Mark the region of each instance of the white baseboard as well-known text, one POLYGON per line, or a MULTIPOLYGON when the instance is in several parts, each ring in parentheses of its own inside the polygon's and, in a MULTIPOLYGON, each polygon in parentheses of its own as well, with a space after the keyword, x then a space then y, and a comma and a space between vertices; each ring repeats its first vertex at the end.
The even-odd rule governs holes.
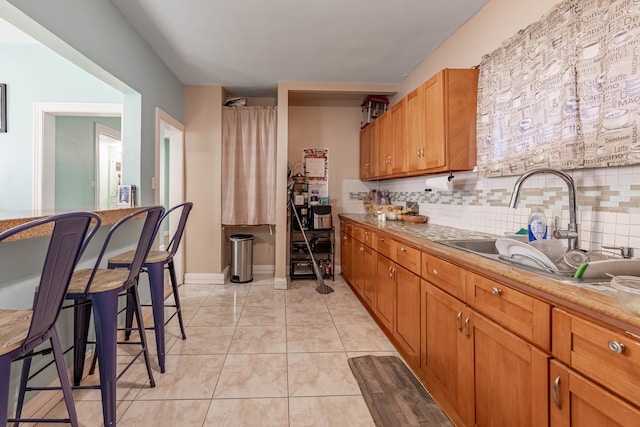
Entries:
POLYGON ((287 278, 274 278, 274 289, 279 289, 286 290, 288 287, 288 282, 287 278))
POLYGON ((226 275, 223 271, 223 273, 185 273, 184 278, 184 284, 224 284, 225 282, 226 275))

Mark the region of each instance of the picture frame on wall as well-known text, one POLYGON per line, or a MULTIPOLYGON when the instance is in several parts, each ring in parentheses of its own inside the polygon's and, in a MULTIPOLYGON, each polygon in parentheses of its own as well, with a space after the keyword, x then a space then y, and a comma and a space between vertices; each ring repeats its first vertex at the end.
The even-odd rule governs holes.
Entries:
POLYGON ((6 110, 6 84, 0 84, 0 132, 7 133, 7 124, 6 119, 7 115, 6 110))

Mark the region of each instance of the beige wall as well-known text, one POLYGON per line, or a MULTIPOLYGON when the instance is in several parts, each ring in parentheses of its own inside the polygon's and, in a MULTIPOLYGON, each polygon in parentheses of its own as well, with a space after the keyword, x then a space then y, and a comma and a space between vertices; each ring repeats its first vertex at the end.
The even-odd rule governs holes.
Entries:
POLYGON ((193 202, 194 206, 185 235, 186 253, 186 282, 194 282, 193 277, 203 276, 203 281, 211 281, 210 275, 222 273, 222 253, 221 246, 222 238, 220 201, 221 177, 221 117, 222 91, 221 87, 207 86, 185 86, 184 98, 186 199, 193 202))
POLYGON ((487 54, 498 48, 502 42, 537 20, 554 6, 559 0, 490 0, 483 8, 464 25, 460 28, 435 52, 427 58, 401 82, 399 91, 392 101, 394 103, 443 68, 469 68, 479 65, 483 55, 487 54))
MULTIPOLYGON (((303 106, 297 107, 289 106, 289 137, 288 156, 289 164, 302 160, 302 152, 304 148, 327 148, 329 156, 329 193, 333 216, 333 223, 339 233, 337 214, 343 212, 342 179, 354 179, 359 177, 359 136, 361 111, 359 106, 303 106)), ((339 264, 339 245, 336 245, 336 264, 339 264)))

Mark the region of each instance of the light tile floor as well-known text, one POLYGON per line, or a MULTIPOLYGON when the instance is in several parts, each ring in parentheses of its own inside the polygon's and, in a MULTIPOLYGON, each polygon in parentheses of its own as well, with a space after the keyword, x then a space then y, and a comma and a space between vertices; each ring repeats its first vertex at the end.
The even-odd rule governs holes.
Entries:
MULTIPOLYGON (((315 291, 316 281, 293 281, 286 291, 273 289, 273 278, 254 276, 254 281, 245 284, 205 285, 183 285, 180 290, 186 328, 187 340, 181 341, 176 317, 167 327, 166 373, 159 372, 154 354, 156 388, 149 388, 144 364, 138 362, 118 381, 118 426, 292 426, 374 426, 373 422, 348 363, 348 358, 367 354, 398 355, 394 348, 341 278, 325 282, 335 290, 325 296, 315 291)), ((74 391, 81 425, 85 427, 103 425, 99 391, 74 391)), ((66 412, 62 402, 51 412, 64 416, 66 412)), ((119 362, 126 363, 126 353, 129 349, 119 349, 119 362)), ((150 347, 155 354, 154 333, 148 333, 150 347)))

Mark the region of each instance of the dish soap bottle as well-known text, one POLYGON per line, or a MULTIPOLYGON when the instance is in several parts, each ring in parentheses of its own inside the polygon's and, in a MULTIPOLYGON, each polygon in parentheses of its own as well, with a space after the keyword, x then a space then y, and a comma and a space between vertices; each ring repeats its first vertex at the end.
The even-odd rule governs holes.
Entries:
POLYGON ((535 207, 531 209, 531 213, 529 217, 528 226, 528 233, 529 241, 541 240, 547 238, 547 224, 545 215, 544 210, 540 207, 535 207))

